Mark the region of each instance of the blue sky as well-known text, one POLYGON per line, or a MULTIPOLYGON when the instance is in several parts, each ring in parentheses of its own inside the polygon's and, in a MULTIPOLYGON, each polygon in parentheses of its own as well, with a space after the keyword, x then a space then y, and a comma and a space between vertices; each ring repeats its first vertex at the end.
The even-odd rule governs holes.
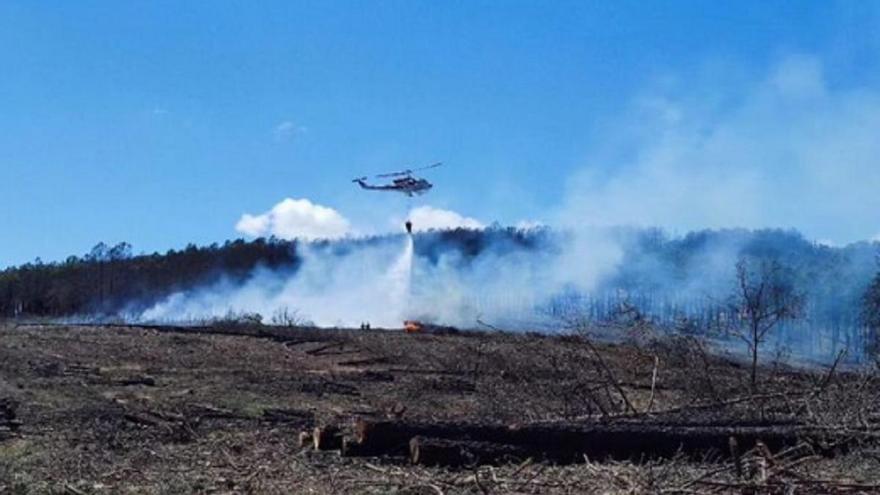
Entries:
POLYGON ((880 114, 880 4, 869 2, 680 1, 670 2, 476 2, 196 2, 128 1, 41 2, 0 0, 0 232, 0 266, 83 253, 98 242, 130 242, 138 253, 241 237, 235 226, 243 214, 261 215, 286 198, 304 199, 336 210, 356 232, 385 230, 411 206, 433 206, 488 222, 607 223, 658 223, 673 230, 731 225, 798 227, 814 238, 839 243, 877 235, 880 227, 868 190, 880 185, 880 177, 870 171, 875 150, 870 140, 880 114), (438 185, 431 195, 415 202, 354 189, 351 177, 440 161, 448 165, 429 174, 438 185), (643 188, 656 179, 678 184, 721 156, 694 150, 727 149, 771 150, 741 156, 701 179, 738 185, 691 202, 689 191, 706 190, 700 183, 662 189, 662 197, 643 203, 651 214, 625 206, 645 196, 644 190, 625 187, 633 178, 643 188), (749 214, 681 215, 740 202, 739 196, 766 195, 749 214), (827 199, 829 179, 835 192, 856 182, 862 189, 830 208, 801 208, 827 199), (836 157, 822 157, 823 150, 857 150, 852 170, 836 172, 836 157), (752 136, 751 131, 781 115, 788 117, 752 136), (815 131, 834 140, 815 150, 815 131), (669 170, 668 154, 685 168, 669 170), (819 122, 791 130, 787 122, 819 122))

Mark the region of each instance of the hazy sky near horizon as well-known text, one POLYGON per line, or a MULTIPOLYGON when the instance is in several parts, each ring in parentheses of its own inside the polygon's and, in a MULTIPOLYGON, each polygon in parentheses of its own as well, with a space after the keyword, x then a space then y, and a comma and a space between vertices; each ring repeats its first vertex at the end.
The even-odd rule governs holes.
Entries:
POLYGON ((0 232, 0 266, 85 253, 97 242, 130 242, 138 253, 214 242, 271 229, 274 221, 289 231, 297 225, 271 217, 298 210, 310 222, 330 218, 334 229, 358 233, 391 230, 412 206, 425 216, 478 223, 619 224, 661 225, 676 233, 690 228, 734 226, 799 228, 810 238, 841 244, 880 235, 880 2, 700 1, 529 2, 517 1, 232 2, 110 1, 52 2, 0 0, 0 232), (359 190, 349 181, 354 177, 441 161, 447 165, 427 175, 437 185, 430 195, 417 200, 359 190))

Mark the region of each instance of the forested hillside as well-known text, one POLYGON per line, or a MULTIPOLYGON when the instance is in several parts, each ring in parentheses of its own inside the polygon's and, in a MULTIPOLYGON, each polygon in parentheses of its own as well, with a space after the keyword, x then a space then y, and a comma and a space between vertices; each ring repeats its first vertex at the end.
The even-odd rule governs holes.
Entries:
POLYGON ((272 268, 296 264, 296 247, 294 242, 259 239, 251 242, 239 240, 204 247, 188 246, 182 250, 171 250, 164 254, 132 255, 130 245, 123 243, 111 247, 101 243, 84 256, 72 256, 62 262, 44 263, 39 260, 17 267, 9 268, 0 273, 0 313, 4 316, 62 316, 112 313, 132 301, 154 301, 174 291, 185 290, 211 281, 222 276, 243 280, 258 264, 272 268))
MULTIPOLYGON (((45 263, 38 259, 31 263, 5 269, 0 274, 0 317, 33 316, 108 315, 134 304, 141 307, 150 305, 169 294, 213 283, 222 278, 235 282, 246 279, 257 267, 295 272, 301 259, 298 252, 298 242, 271 238, 261 238, 248 242, 241 239, 203 247, 190 245, 183 249, 160 253, 132 255, 132 246, 126 243, 110 246, 100 243, 84 256, 72 256, 62 262, 45 263)), ((444 253, 455 251, 467 257, 476 256, 491 245, 497 248, 507 245, 509 249, 534 249, 547 235, 546 231, 520 231, 513 229, 497 229, 486 231, 460 229, 452 231, 434 231, 417 235, 419 255, 435 261, 444 253)), ((312 249, 329 251, 336 254, 348 253, 362 246, 385 242, 396 236, 385 236, 333 241, 317 241, 310 244, 312 249)))
MULTIPOLYGON (((798 232, 778 230, 706 230, 675 237, 653 229, 611 229, 602 232, 621 254, 602 279, 590 286, 563 285, 532 296, 542 307, 505 307, 505 311, 560 313, 570 310, 599 322, 617 317, 621 306, 636 309, 640 317, 663 325, 701 332, 731 314, 727 296, 735 289, 735 267, 739 259, 773 260, 782 267, 790 285, 805 297, 804 311, 786 338, 806 339, 805 345, 829 349, 870 346, 880 318, 876 243, 858 243, 843 247, 832 247, 807 241, 798 232)), ((305 243, 275 239, 239 240, 203 247, 190 246, 163 254, 131 255, 132 247, 125 243, 110 247, 100 243, 87 255, 53 263, 36 262, 0 271, 0 314, 4 317, 100 317, 135 314, 174 294, 208 286, 221 280, 232 286, 252 278, 258 270, 275 274, 279 280, 296 278, 305 252, 322 252, 322 263, 353 256, 366 247, 381 245, 397 246, 401 235, 305 243)), ((562 268, 576 272, 579 264, 590 263, 590 244, 572 242, 573 234, 544 228, 527 230, 495 227, 483 230, 432 231, 415 235, 415 255, 421 265, 442 266, 443 270, 413 274, 416 296, 420 287, 432 285, 442 293, 450 272, 465 275, 483 265, 480 277, 461 275, 454 280, 461 295, 497 300, 514 287, 492 282, 510 277, 510 272, 551 270, 551 260, 565 259, 562 268), (480 287, 463 287, 461 283, 494 287, 481 294, 480 287), (578 250, 571 256, 560 258, 567 250, 578 250)), ((298 301, 290 301, 290 308, 298 309, 298 301)))

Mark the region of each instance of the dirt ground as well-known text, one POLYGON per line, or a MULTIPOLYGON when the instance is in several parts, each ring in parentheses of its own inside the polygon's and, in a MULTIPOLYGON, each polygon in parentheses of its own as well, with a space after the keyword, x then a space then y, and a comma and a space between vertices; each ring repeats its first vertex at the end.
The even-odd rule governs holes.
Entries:
POLYGON ((795 369, 773 364, 762 368, 759 394, 748 393, 748 370, 734 359, 713 355, 696 339, 656 339, 642 335, 620 344, 600 344, 584 338, 494 332, 408 335, 398 331, 277 328, 230 328, 202 329, 16 325, 0 325, 0 405, 7 403, 7 427, 0 421, 0 493, 149 493, 428 493, 880 493, 880 449, 871 439, 880 414, 877 404, 880 382, 874 367, 795 369), (820 448, 804 444, 785 452, 745 452, 738 461, 723 453, 655 459, 643 455, 629 460, 589 459, 562 467, 526 458, 504 465, 451 469, 411 466, 403 457, 342 457, 336 452, 299 448, 298 433, 322 424, 349 424, 357 417, 502 423, 609 422, 718 425, 747 422, 767 424, 790 421, 854 435, 855 441, 820 448))

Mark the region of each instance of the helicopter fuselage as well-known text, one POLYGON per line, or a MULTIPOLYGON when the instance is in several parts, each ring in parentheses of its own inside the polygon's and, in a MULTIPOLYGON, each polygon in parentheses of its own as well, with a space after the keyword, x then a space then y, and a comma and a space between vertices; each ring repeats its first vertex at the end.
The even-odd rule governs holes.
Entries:
POLYGON ((411 177, 396 178, 390 184, 382 185, 373 185, 369 184, 363 179, 358 179, 354 180, 364 189, 371 190, 398 191, 409 196, 420 195, 425 193, 433 187, 431 183, 425 179, 418 179, 411 177))

